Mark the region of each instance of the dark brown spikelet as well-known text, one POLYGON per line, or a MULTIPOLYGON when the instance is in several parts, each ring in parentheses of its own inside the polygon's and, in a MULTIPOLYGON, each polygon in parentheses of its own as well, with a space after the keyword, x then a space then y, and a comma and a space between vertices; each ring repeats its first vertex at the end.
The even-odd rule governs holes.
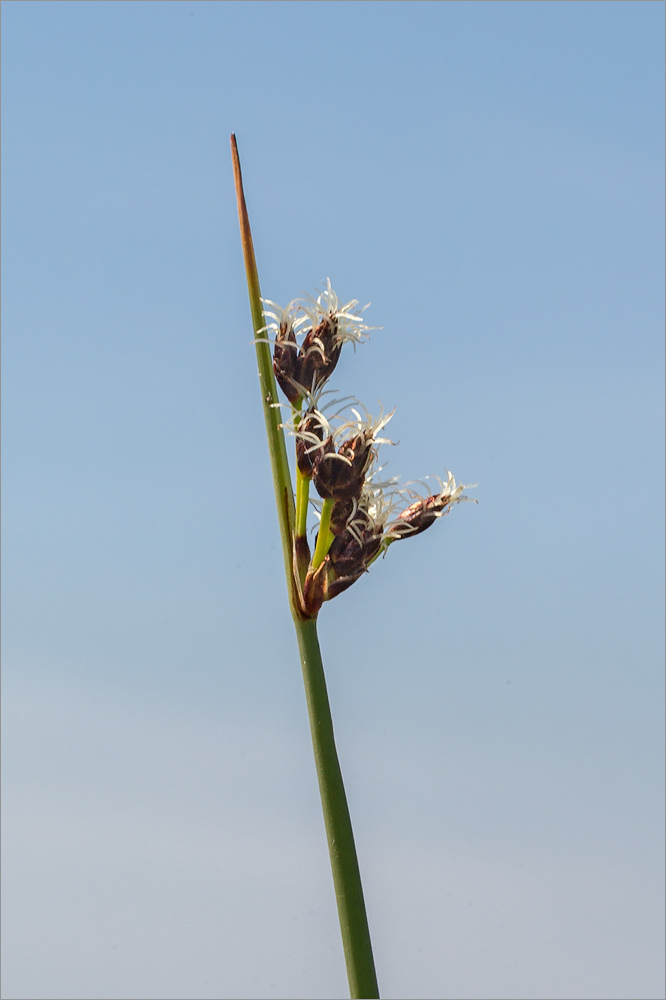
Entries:
POLYGON ((382 539, 381 531, 378 535, 370 530, 362 532, 362 543, 348 532, 333 539, 329 553, 331 566, 337 576, 359 575, 363 573, 381 547, 382 539))
POLYGON ((324 429, 321 422, 311 411, 307 411, 302 417, 298 425, 298 433, 296 437, 296 458, 299 470, 304 477, 311 478, 314 466, 323 451, 324 429), (322 447, 317 447, 313 437, 322 442, 322 447), (308 435, 306 437, 300 435, 308 435))
POLYGON ((438 495, 431 495, 412 504, 398 516, 396 524, 399 527, 404 525, 405 528, 400 537, 411 537, 422 532, 432 525, 447 505, 446 499, 438 495))
POLYGON ((277 381, 290 403, 295 403, 300 397, 299 385, 301 385, 301 354, 292 324, 283 322, 280 327, 275 340, 273 355, 273 369, 277 381))
POLYGON ((301 382, 308 390, 313 391, 328 379, 337 365, 341 352, 342 344, 337 342, 337 333, 338 323, 336 317, 328 315, 315 328, 308 331, 303 341, 302 347, 301 382))
POLYGON ((373 456, 373 440, 371 432, 364 432, 344 442, 336 453, 333 442, 330 438, 325 442, 320 456, 314 467, 313 474, 313 481, 320 496, 325 499, 342 499, 357 498, 361 495, 367 470, 373 456))
POLYGON ((330 529, 333 534, 337 536, 343 534, 347 527, 349 521, 356 509, 356 504, 354 498, 349 498, 336 501, 333 506, 330 523, 330 529))
POLYGON ((355 519, 356 535, 347 530, 344 534, 334 538, 328 556, 331 568, 326 599, 330 599, 347 589, 363 575, 374 558, 380 550, 382 543, 382 532, 375 529, 368 518, 366 528, 362 529, 359 524, 359 520, 355 519))

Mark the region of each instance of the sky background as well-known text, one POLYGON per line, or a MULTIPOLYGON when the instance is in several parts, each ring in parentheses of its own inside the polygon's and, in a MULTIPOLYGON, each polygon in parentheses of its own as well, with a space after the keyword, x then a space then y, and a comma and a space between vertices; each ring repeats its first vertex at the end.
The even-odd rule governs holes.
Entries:
POLYGON ((371 342, 344 353, 332 385, 376 411, 395 406, 387 471, 408 480, 451 469, 477 496, 420 537, 402 544, 320 614, 320 633, 342 766, 348 788, 382 996, 389 998, 655 998, 663 996, 662 554, 663 550, 663 4, 655 2, 169 2, 56 2, 2 3, 4 861, 3 998, 339 998, 347 987, 293 626, 289 615, 259 396, 229 154, 229 132, 237 132, 263 293, 281 304, 330 280, 341 298, 370 301, 371 342))

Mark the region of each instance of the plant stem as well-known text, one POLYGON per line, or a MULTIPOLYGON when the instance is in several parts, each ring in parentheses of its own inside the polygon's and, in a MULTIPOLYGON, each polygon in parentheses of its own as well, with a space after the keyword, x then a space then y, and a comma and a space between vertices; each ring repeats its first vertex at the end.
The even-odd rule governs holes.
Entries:
POLYGON ((348 806, 335 744, 332 720, 315 620, 295 621, 307 701, 313 745, 335 889, 351 998, 378 998, 379 994, 359 868, 348 806))
POLYGON ((330 547, 333 536, 330 530, 330 521, 335 501, 331 499, 326 499, 323 503, 321 513, 318 536, 312 561, 312 567, 315 571, 324 560, 330 547))
POLYGON ((307 535, 307 519, 310 477, 304 476, 297 467, 296 474, 296 484, 297 488, 296 505, 296 535, 302 537, 307 535))
MULTIPOLYGON (((304 679, 309 718, 335 889, 351 998, 375 998, 379 996, 360 876, 349 812, 336 749, 315 618, 306 617, 300 601, 297 576, 299 556, 294 561, 294 500, 283 432, 276 403, 277 392, 269 344, 266 340, 259 282, 235 136, 231 136, 233 165, 241 233, 252 319, 255 335, 259 375, 291 610, 296 630, 304 679)), ((332 505, 325 501, 320 528, 323 544, 330 532, 328 527, 332 505)), ((300 492, 303 509, 307 510, 307 491, 301 483, 300 492)), ((326 545, 320 563, 329 549, 326 545)), ((307 544, 306 536, 299 536, 307 544)))

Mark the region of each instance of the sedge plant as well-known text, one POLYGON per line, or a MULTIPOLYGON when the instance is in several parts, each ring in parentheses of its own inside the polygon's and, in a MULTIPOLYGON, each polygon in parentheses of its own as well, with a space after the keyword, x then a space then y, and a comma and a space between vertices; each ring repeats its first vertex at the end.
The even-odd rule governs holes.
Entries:
POLYGON ((449 471, 433 491, 423 483, 399 488, 397 478, 383 479, 378 454, 381 444, 392 443, 380 436, 394 412, 374 417, 350 396, 336 401, 327 387, 345 343, 361 344, 371 332, 355 299, 342 305, 328 280, 317 295, 293 300, 284 308, 262 298, 235 136, 231 136, 231 147, 242 244, 261 391, 290 608, 296 631, 351 998, 379 998, 379 991, 352 826, 335 741, 317 628, 317 617, 324 604, 357 582, 393 543, 421 533, 466 497, 449 471), (293 487, 285 438, 293 437, 295 449, 295 483, 293 487), (308 539, 309 515, 312 510, 318 519, 318 529, 312 550, 308 539))

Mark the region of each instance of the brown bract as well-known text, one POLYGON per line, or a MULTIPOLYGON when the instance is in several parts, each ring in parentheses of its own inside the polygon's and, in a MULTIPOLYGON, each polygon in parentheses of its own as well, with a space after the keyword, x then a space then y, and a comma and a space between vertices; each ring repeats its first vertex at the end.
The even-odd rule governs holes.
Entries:
POLYGON ((316 463, 323 453, 323 447, 317 443, 324 441, 324 427, 321 420, 314 411, 305 411, 298 424, 298 432, 296 436, 296 459, 299 470, 303 476, 311 477, 316 463))
POLYGON ((273 358, 273 369, 277 381, 290 403, 294 403, 301 397, 300 386, 301 381, 300 376, 301 371, 300 351, 292 324, 288 322, 281 322, 275 340, 273 358))
POLYGON ((301 383, 304 387, 313 392, 328 379, 335 369, 341 353, 342 342, 337 339, 338 322, 335 317, 330 315, 322 320, 315 329, 309 330, 305 336, 301 350, 302 354, 301 367, 301 383))

